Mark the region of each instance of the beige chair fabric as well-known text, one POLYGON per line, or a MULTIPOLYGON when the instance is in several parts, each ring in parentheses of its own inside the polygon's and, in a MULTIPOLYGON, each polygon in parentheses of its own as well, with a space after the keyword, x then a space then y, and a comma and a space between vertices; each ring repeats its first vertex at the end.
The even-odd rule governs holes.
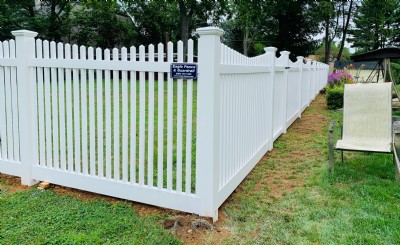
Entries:
POLYGON ((337 142, 336 149, 365 151, 384 152, 391 152, 391 146, 392 140, 391 136, 392 110, 391 83, 362 83, 358 84, 346 84, 344 94, 343 129, 343 138, 337 142))

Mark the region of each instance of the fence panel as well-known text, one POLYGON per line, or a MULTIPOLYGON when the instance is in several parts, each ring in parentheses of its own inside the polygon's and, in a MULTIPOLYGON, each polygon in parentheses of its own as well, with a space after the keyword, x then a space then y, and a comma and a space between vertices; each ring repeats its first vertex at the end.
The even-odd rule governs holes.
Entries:
POLYGON ((299 106, 301 94, 301 82, 302 84, 301 75, 301 70, 292 63, 290 66, 291 67, 288 73, 288 77, 287 98, 287 112, 286 119, 287 127, 288 127, 296 120, 298 116, 299 106))
MULTIPOLYGON (((30 61, 35 70, 37 81, 38 125, 39 150, 38 165, 33 170, 33 178, 67 186, 166 207, 195 212, 197 197, 194 193, 194 173, 195 165, 192 157, 194 149, 192 135, 196 129, 193 117, 193 105, 196 101, 196 82, 183 80, 175 80, 170 78, 169 64, 174 61, 183 62, 183 46, 181 41, 178 46, 178 57, 174 58, 173 45, 169 43, 168 62, 164 61, 163 46, 159 44, 157 56, 153 44, 148 47, 140 46, 138 55, 135 47, 118 49, 108 50, 97 49, 95 54, 93 47, 63 45, 37 39, 36 44, 36 57, 30 61), (171 195, 165 200, 158 200, 158 195, 171 195), (103 189, 95 187, 95 183, 102 186, 110 185, 103 189), (114 190, 114 188, 124 189, 126 193, 114 190), (173 198, 182 202, 173 202, 173 198)), ((193 41, 190 41, 189 59, 193 61, 193 41)))
POLYGON ((20 152, 19 115, 18 104, 19 97, 18 92, 19 83, 17 81, 17 73, 16 48, 14 40, 0 42, 0 171, 8 174, 17 175, 21 175, 20 161, 21 157, 20 152))
POLYGON ((270 78, 270 70, 266 69, 269 61, 267 55, 251 58, 246 57, 222 44, 221 51, 220 93, 219 100, 221 116, 220 121, 220 137, 219 152, 220 150, 218 195, 216 203, 219 205, 225 200, 265 153, 268 150, 271 139, 268 130, 272 125, 268 119, 268 106, 269 100, 267 91, 272 90, 272 81, 270 78))
POLYGON ((328 66, 314 62, 302 63, 302 56, 294 63, 289 60, 289 52, 283 50, 278 60, 275 56, 276 48, 265 48, 266 54, 251 58, 246 57, 222 44, 220 40, 223 30, 213 27, 199 29, 199 91, 196 81, 170 78, 170 65, 174 62, 194 62, 194 41, 188 40, 188 54, 183 53, 183 43, 179 41, 176 48, 171 42, 165 47, 160 43, 157 48, 152 45, 111 50, 51 42, 33 39, 38 33, 26 31, 13 32, 17 39, 0 43, 0 172, 20 176, 23 184, 33 185, 37 180, 122 198, 217 218, 219 207, 247 175, 267 151, 272 149, 273 143, 302 112, 326 82, 328 66))
POLYGON ((311 83, 309 77, 310 72, 309 63, 307 62, 303 67, 302 79, 301 98, 302 103, 301 104, 302 108, 301 109, 302 112, 308 107, 309 103, 309 95, 310 87, 311 83))

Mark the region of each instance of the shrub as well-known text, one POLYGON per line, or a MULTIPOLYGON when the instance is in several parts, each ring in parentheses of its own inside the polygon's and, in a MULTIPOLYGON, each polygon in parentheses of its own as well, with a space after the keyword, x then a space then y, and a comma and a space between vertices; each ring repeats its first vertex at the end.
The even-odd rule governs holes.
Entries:
POLYGON ((342 86, 335 86, 331 88, 327 89, 326 93, 326 97, 328 109, 335 110, 333 109, 338 109, 343 107, 343 101, 344 89, 344 85, 340 85, 342 86))
POLYGON ((353 77, 349 74, 347 73, 345 68, 345 71, 332 73, 328 78, 328 85, 326 89, 326 97, 327 101, 328 109, 335 109, 342 108, 343 104, 344 84, 354 83, 353 77))
MULTIPOLYGON (((395 63, 391 63, 391 69, 393 77, 395 83, 398 84, 400 83, 400 64, 395 63)), ((388 78, 389 80, 389 77, 388 78)))

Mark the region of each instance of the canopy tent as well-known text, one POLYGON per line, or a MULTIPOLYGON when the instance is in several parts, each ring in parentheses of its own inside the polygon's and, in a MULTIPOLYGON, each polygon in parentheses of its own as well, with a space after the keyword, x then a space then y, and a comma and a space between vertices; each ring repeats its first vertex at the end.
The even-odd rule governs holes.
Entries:
POLYGON ((375 50, 368 52, 362 53, 355 55, 351 56, 350 59, 355 62, 370 61, 378 61, 386 59, 400 59, 400 48, 392 47, 388 48, 383 48, 375 50))
POLYGON ((377 76, 377 82, 381 74, 384 82, 392 82, 392 86, 400 102, 400 95, 393 77, 390 64, 390 59, 400 59, 400 48, 392 47, 383 48, 351 56, 350 59, 355 62, 372 61, 378 61, 375 67, 365 82, 372 82, 376 74, 377 76), (387 73, 389 75, 389 79, 386 78, 387 73))
MULTIPOLYGON (((376 65, 371 73, 365 82, 373 82, 373 79, 377 73, 377 81, 379 80, 379 76, 382 74, 383 79, 386 83, 386 75, 389 70, 389 81, 395 84, 393 78, 390 66, 390 59, 400 59, 400 48, 392 47, 387 48, 383 48, 351 56, 350 59, 355 62, 377 61, 376 65)), ((397 94, 397 88, 396 91, 397 94)))

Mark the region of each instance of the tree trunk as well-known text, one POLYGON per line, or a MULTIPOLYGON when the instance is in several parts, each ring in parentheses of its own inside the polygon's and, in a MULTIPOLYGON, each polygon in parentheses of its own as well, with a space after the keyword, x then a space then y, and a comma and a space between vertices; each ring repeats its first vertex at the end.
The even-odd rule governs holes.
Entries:
POLYGON ((188 14, 188 9, 186 5, 185 6, 185 1, 181 0, 179 2, 179 7, 181 23, 181 37, 183 44, 183 50, 184 54, 183 61, 186 62, 187 58, 187 54, 189 34, 189 28, 193 12, 193 9, 190 9, 188 14))
POLYGON ((249 23, 247 19, 246 18, 245 31, 243 39, 243 54, 246 56, 248 56, 249 47, 250 47, 249 33, 249 29, 248 25, 249 23))
POLYGON ((330 57, 331 45, 331 41, 329 37, 329 24, 330 20, 328 17, 325 21, 325 38, 324 36, 325 44, 325 52, 324 63, 329 64, 330 57))
POLYGON ((61 37, 59 37, 57 27, 57 22, 56 24, 57 19, 56 10, 56 4, 53 0, 49 3, 51 4, 50 9, 50 19, 49 17, 50 22, 49 29, 48 28, 49 33, 48 33, 51 38, 52 41, 60 41, 61 37))
MULTIPOLYGON (((350 0, 350 3, 347 16, 346 22, 344 26, 343 27, 342 39, 341 42, 339 52, 337 56, 337 60, 340 60, 343 52, 344 46, 344 45, 346 38, 348 28, 351 16, 351 13, 353 4, 353 0, 350 0)), ((344 12, 343 10, 343 14, 344 16, 344 12)), ((343 9, 344 11, 344 6, 343 9)))
POLYGON ((181 17, 181 36, 183 44, 184 62, 186 61, 187 48, 188 44, 189 34, 189 17, 186 15, 182 16, 181 17))

